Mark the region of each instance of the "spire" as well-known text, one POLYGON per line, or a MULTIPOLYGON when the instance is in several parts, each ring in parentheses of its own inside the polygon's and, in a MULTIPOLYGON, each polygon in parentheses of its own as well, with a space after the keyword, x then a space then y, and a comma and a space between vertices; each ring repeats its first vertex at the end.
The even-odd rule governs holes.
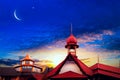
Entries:
POLYGON ((22 61, 25 60, 32 60, 29 54, 27 52, 26 56, 22 59, 22 61))
POLYGON ((77 40, 75 36, 73 35, 72 30, 72 24, 71 22, 70 31, 70 35, 67 39, 67 41, 66 39, 67 44, 77 44, 77 40))
POLYGON ((100 63, 100 57, 98 53, 97 56, 97 63, 100 63))
POLYGON ((25 59, 30 59, 30 57, 28 53, 27 52, 25 59))
POLYGON ((97 61, 98 65, 97 65, 99 69, 99 61, 100 63, 99 58, 99 53, 97 56, 97 61))
POLYGON ((120 67, 120 59, 119 61, 119 69, 120 67))
POLYGON ((72 22, 70 28, 71 26, 71 36, 73 34, 72 31, 72 22))
POLYGON ((97 55, 98 59, 97 61, 99 64, 99 54, 97 55))
POLYGON ((68 37, 66 41, 67 45, 66 43, 65 48, 69 49, 68 50, 68 54, 69 53, 75 56, 76 57, 77 57, 76 54, 76 48, 80 47, 77 45, 77 40, 75 36, 73 35, 72 30, 72 25, 71 23, 70 29, 70 33, 71 33, 69 37, 68 37))

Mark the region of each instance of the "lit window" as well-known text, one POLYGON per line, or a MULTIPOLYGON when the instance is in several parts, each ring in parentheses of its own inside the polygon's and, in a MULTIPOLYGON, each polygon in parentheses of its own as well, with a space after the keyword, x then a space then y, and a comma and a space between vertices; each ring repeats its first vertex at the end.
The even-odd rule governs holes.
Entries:
POLYGON ((22 65, 26 64, 25 63, 25 61, 22 61, 22 65))
POLYGON ((28 62, 32 65, 33 65, 33 62, 32 61, 28 62))
POLYGON ((75 52, 75 50, 74 49, 70 49, 70 52, 75 52))
POLYGON ((26 64, 29 64, 29 61, 26 61, 26 64))

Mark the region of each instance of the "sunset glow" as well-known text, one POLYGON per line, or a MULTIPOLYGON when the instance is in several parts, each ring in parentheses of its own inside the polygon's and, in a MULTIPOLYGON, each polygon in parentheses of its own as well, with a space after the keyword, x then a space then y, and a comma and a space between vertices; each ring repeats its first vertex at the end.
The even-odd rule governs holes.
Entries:
POLYGON ((68 54, 68 50, 65 47, 66 43, 66 39, 71 35, 71 33, 76 37, 79 47, 76 52, 79 59, 89 66, 90 66, 98 62, 98 55, 99 57, 99 62, 102 63, 114 66, 119 67, 120 55, 120 4, 119 6, 120 1, 118 0, 16 0, 12 1, 8 0, 0 0, 0 38, 0 66, 13 66, 19 63, 20 60, 27 54, 29 54, 32 58, 36 60, 36 63, 40 63, 38 64, 43 65, 45 63, 50 66, 55 66, 65 59, 66 55, 68 54))
MULTIPOLYGON (((89 66, 91 66, 95 64, 96 63, 98 63, 98 55, 99 57, 99 62, 102 63, 118 67, 119 65, 119 59, 114 58, 118 56, 119 56, 118 51, 110 52, 112 51, 106 51, 105 49, 99 48, 101 44, 90 44, 88 43, 93 42, 97 40, 100 41, 102 41, 105 35, 109 36, 114 35, 112 31, 106 30, 105 30, 100 34, 93 34, 93 33, 88 35, 86 34, 79 36, 78 35, 77 41, 78 39, 78 43, 80 46, 77 50, 77 55, 79 59, 83 61, 83 62, 89 66), (115 62, 117 63, 114 63, 115 62)), ((63 61, 68 53, 68 50, 65 48, 64 47, 66 43, 66 39, 62 40, 59 40, 43 47, 44 48, 33 49, 26 51, 25 52, 30 54, 34 59, 43 60, 47 60, 52 62, 49 63, 53 65, 53 67, 54 67, 60 63, 62 61, 63 61)), ((19 55, 24 52, 22 52, 22 51, 17 54, 18 55, 19 55)))

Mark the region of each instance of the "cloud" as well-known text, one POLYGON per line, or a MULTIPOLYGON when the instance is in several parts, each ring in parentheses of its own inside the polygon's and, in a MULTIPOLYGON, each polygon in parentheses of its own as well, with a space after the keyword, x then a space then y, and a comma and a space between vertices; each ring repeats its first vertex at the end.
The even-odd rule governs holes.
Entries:
POLYGON ((104 40, 106 40, 110 38, 112 36, 114 36, 114 32, 110 30, 102 30, 101 32, 97 33, 87 33, 82 35, 78 35, 77 37, 78 43, 80 46, 81 47, 86 48, 91 50, 95 50, 102 49, 102 47, 104 52, 104 48, 101 46, 108 46, 103 44, 104 42, 104 40), (105 39, 105 37, 106 37, 106 38, 105 39))
POLYGON ((19 60, 9 59, 0 59, 0 65, 8 66, 12 66, 20 62, 19 60))
MULTIPOLYGON (((105 48, 108 46, 104 44, 103 44, 107 39, 108 41, 110 37, 115 35, 115 33, 113 31, 109 30, 101 30, 103 31, 96 33, 97 32, 87 33, 80 34, 76 36, 78 41, 79 46, 80 46, 77 50, 77 55, 79 59, 84 59, 94 57, 96 57, 98 54, 104 58, 110 57, 114 55, 112 54, 116 52, 110 52, 109 49, 105 48)), ((39 60, 37 61, 42 60, 47 60, 52 61, 54 65, 55 65, 59 64, 63 59, 64 61, 64 59, 68 53, 67 54, 67 49, 64 48, 64 47, 66 44, 66 38, 63 38, 63 35, 62 38, 59 39, 59 38, 54 40, 48 44, 47 43, 43 45, 41 44, 40 46, 42 47, 35 47, 34 45, 34 48, 27 49, 13 52, 14 54, 11 53, 11 54, 16 56, 20 56, 21 54, 24 55, 27 53, 29 53, 32 57, 33 58, 39 60)), ((96 62, 92 62, 88 60, 86 63, 90 65, 96 62)), ((53 33, 52 33, 50 34, 55 34, 53 33)), ((50 36, 49 34, 48 38, 50 36)), ((116 56, 118 55, 116 54, 115 54, 116 56)), ((59 37, 61 36, 60 34, 59 37)), ((109 40, 108 42, 110 42, 109 40)))

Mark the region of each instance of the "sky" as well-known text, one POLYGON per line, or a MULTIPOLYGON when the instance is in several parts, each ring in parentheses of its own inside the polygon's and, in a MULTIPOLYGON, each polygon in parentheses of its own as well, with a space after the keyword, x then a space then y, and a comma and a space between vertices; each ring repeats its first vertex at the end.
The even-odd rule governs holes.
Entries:
POLYGON ((71 22, 73 26, 73 33, 76 38, 77 38, 79 47, 77 50, 77 54, 79 59, 83 59, 88 66, 92 65, 96 63, 97 62, 98 54, 101 63, 107 64, 118 67, 119 66, 120 54, 120 4, 119 6, 120 1, 118 0, 11 0, 0 0, 0 60, 7 59, 16 59, 16 60, 26 55, 26 53, 29 53, 32 58, 42 60, 51 60, 56 65, 63 60, 67 54, 67 50, 64 47, 66 43, 66 39, 69 37, 70 33, 70 26, 71 22))

